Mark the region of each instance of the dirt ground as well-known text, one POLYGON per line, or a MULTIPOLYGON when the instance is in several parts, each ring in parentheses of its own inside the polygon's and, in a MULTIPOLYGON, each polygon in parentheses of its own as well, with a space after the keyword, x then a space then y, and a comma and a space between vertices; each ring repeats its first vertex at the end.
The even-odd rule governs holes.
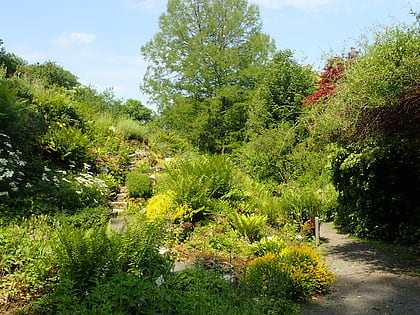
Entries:
POLYGON ((329 294, 314 300, 302 306, 301 314, 305 315, 316 314, 331 315, 335 314, 340 315, 356 314, 360 315, 369 314, 389 314, 420 315, 420 278, 418 274, 420 267, 420 261, 409 262, 400 260, 371 244, 358 241, 340 233, 329 223, 323 223, 320 230, 321 238, 325 240, 321 246, 325 252, 327 263, 336 276, 337 280, 332 286, 329 294))

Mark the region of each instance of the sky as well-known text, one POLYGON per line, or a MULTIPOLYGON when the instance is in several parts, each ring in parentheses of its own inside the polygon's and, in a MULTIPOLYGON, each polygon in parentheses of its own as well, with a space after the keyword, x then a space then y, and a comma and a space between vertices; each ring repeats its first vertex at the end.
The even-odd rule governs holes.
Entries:
MULTIPOLYGON (((53 61, 78 77, 81 84, 91 86, 100 92, 111 88, 117 99, 126 100, 130 98, 139 100, 148 107, 155 109, 153 105, 149 104, 147 96, 140 92, 139 87, 147 67, 147 62, 141 57, 140 48, 149 41, 159 31, 158 18, 166 9, 167 0, 15 0, 11 1, 1 0, 0 9, 0 37, 3 41, 6 51, 16 54, 31 64, 39 62, 53 61)), ((390 26, 396 23, 413 23, 414 18, 410 11, 420 12, 420 0, 251 0, 247 2, 259 5, 264 32, 275 40, 277 49, 291 49, 299 63, 312 65, 315 70, 321 69, 328 56, 340 55, 351 47, 357 47, 357 40, 363 35, 369 33, 369 29, 378 25, 390 26)))

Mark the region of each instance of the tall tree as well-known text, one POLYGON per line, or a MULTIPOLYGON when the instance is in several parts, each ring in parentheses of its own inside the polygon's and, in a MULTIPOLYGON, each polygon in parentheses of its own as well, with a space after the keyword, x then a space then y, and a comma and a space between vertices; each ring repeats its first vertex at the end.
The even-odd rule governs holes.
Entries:
POLYGON ((294 124, 302 111, 301 105, 307 96, 315 91, 316 75, 309 66, 301 66, 294 58, 293 53, 289 50, 276 52, 269 64, 264 69, 264 73, 262 78, 258 83, 256 90, 253 96, 252 108, 250 109, 249 118, 247 124, 247 133, 248 137, 262 133, 265 129, 274 128, 286 121, 294 124))
POLYGON ((260 69, 274 51, 274 43, 268 35, 263 34, 259 11, 257 5, 249 5, 246 0, 169 0, 166 12, 161 15, 159 22, 160 30, 151 41, 142 47, 142 53, 150 63, 142 87, 157 105, 169 127, 180 126, 197 126, 196 117, 202 117, 202 130, 195 135, 193 141, 202 143, 212 141, 205 149, 217 150, 227 142, 219 137, 229 138, 234 133, 243 128, 244 121, 240 127, 225 120, 232 118, 232 112, 242 112, 247 109, 237 104, 242 104, 247 90, 251 88, 260 69), (186 112, 185 116, 179 117, 178 112, 186 112), (214 139, 202 140, 209 136, 214 139), (219 128, 229 128, 224 131, 219 128))

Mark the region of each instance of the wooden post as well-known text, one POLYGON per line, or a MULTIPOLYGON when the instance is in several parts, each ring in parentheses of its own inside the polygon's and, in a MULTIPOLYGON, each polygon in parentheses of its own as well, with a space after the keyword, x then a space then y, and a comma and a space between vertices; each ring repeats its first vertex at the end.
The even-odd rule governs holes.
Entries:
POLYGON ((315 217, 315 240, 316 246, 319 246, 320 234, 320 221, 319 217, 315 217))

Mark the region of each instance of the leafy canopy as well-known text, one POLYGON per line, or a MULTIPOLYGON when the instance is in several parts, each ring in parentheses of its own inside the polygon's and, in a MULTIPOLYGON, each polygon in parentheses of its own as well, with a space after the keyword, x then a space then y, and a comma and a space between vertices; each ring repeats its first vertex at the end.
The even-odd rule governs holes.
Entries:
POLYGON ((208 97, 214 97, 221 88, 231 85, 242 87, 249 87, 252 83, 256 68, 265 62, 274 48, 274 44, 267 35, 260 32, 262 27, 258 7, 254 5, 248 5, 247 0, 190 0, 186 1, 176 0, 169 0, 166 12, 161 15, 159 22, 160 30, 151 41, 142 47, 142 53, 151 64, 148 68, 142 87, 162 109, 172 104, 178 96, 200 99, 208 97))

